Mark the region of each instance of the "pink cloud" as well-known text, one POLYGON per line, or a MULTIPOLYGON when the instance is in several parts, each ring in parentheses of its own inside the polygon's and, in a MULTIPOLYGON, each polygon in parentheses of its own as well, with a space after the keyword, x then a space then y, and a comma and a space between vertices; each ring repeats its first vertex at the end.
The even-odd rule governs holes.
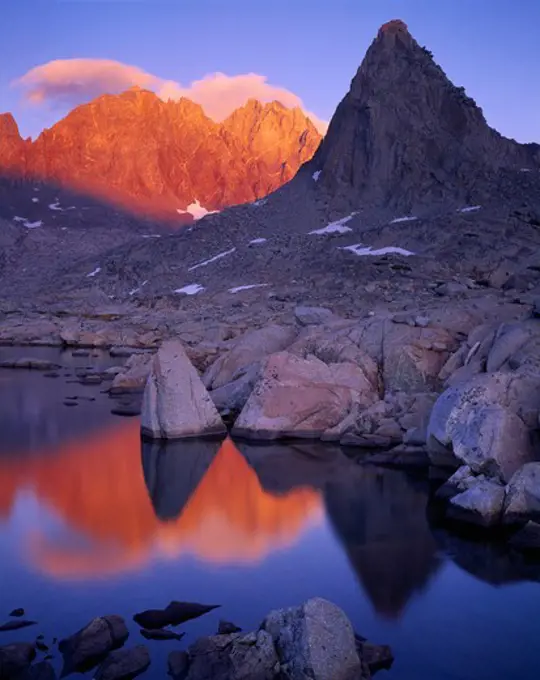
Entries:
POLYGON ((306 110, 301 99, 292 92, 284 88, 270 84, 265 76, 253 73, 231 76, 221 73, 209 74, 185 87, 174 81, 168 81, 146 72, 138 67, 111 60, 110 59, 77 59, 55 60, 31 69, 13 84, 23 88, 27 100, 35 104, 69 105, 73 106, 105 93, 116 94, 134 85, 155 91, 163 100, 186 97, 202 105, 207 115, 217 121, 221 121, 252 97, 263 102, 277 100, 289 108, 300 107, 322 133, 326 131, 327 123, 306 110))

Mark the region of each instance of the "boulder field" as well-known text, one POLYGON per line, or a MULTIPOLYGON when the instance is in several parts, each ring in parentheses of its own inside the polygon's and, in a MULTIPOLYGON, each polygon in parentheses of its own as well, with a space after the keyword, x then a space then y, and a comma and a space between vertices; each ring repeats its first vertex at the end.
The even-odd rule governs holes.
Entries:
MULTIPOLYGON (((198 639, 185 649, 179 648, 170 652, 168 659, 168 675, 175 680, 282 680, 369 680, 376 671, 392 666, 393 656, 389 646, 373 644, 355 633, 345 613, 334 604, 321 598, 313 598, 298 606, 270 612, 255 631, 246 633, 230 622, 220 621, 217 634, 198 639)), ((124 646, 130 635, 124 619, 116 614, 95 618, 75 634, 58 642, 64 661, 61 677, 74 672, 82 673, 90 671, 100 680, 123 680, 137 677, 146 671, 151 663, 150 653, 145 645, 124 646)), ((47 658, 33 663, 38 651, 49 649, 44 645, 21 642, 0 646, 0 680, 14 680, 21 677, 56 680, 56 670, 47 658)), ((199 610, 191 618, 201 615, 214 608, 173 601, 166 610, 150 610, 134 617, 136 621, 143 615, 161 614, 174 608, 199 606, 199 610)), ((163 627, 152 631, 151 639, 174 639, 175 634, 163 627)), ((187 618, 173 620, 176 626, 187 618)), ((183 632, 175 636, 180 641, 183 632)))

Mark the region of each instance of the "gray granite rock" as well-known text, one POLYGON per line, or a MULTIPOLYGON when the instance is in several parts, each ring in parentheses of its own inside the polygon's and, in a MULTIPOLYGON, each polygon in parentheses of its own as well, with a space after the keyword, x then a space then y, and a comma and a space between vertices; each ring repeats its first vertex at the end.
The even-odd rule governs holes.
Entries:
POLYGON ((226 428, 200 378, 187 356, 181 343, 177 341, 165 342, 153 359, 151 372, 145 387, 142 409, 141 426, 143 434, 151 438, 164 439, 179 439, 187 437, 221 434, 226 433, 226 428))
POLYGON ((262 624, 262 628, 269 633, 274 642, 281 664, 281 677, 286 680, 358 680, 362 673, 362 665, 357 651, 354 632, 348 619, 339 607, 321 598, 314 598, 297 607, 271 612, 262 624))

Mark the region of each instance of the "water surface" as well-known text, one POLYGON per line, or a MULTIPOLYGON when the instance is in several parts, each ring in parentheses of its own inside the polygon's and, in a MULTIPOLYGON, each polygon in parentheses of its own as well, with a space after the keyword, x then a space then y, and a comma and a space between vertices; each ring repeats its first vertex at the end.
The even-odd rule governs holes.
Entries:
POLYGON ((0 619, 20 605, 39 626, 0 635, 0 645, 15 640, 30 640, 42 632, 48 640, 73 633, 94 616, 117 612, 129 620, 131 635, 127 644, 147 643, 153 658, 146 678, 164 677, 167 653, 215 631, 220 616, 252 630, 272 608, 297 604, 313 595, 328 598, 344 608, 358 632, 374 641, 391 644, 397 660, 391 671, 379 675, 394 680, 533 680, 540 670, 537 647, 540 631, 540 565, 528 564, 496 545, 477 543, 453 536, 427 521, 428 482, 402 472, 355 464, 338 448, 305 443, 259 447, 241 442, 140 443, 138 421, 111 416, 111 402, 100 386, 84 386, 71 382, 76 366, 119 363, 104 356, 80 359, 52 350, 0 350, 0 359, 22 354, 60 359, 67 369, 56 379, 25 371, 0 370, 0 619), (222 608, 182 627, 188 633, 182 642, 144 642, 130 618, 137 610, 165 606, 172 598, 221 604, 222 608), (62 404, 67 393, 96 399, 70 409, 62 404))

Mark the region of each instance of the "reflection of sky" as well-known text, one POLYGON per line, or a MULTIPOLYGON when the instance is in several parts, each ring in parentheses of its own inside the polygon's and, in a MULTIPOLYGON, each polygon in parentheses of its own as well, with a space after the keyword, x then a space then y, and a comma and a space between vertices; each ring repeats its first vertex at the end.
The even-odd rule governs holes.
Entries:
MULTIPOLYGON (((50 536, 67 536, 61 522, 42 508, 31 494, 22 494, 15 505, 9 522, 0 529, 0 550, 4 558, 0 563, 0 610, 9 611, 12 607, 25 606, 29 617, 40 621, 39 630, 48 636, 70 634, 94 615, 117 612, 129 619, 136 610, 166 605, 172 598, 223 604, 222 608, 185 626, 188 644, 199 635, 213 633, 220 617, 230 619, 247 629, 256 627, 267 612, 276 607, 292 605, 314 595, 328 598, 345 609, 357 630, 375 641, 391 643, 398 660, 388 680, 428 680, 450 678, 461 680, 533 679, 537 677, 531 670, 536 662, 536 642, 539 631, 540 589, 537 585, 524 584, 495 588, 476 579, 449 562, 432 578, 428 589, 410 601, 400 620, 390 621, 378 617, 349 565, 348 561, 328 522, 322 521, 303 532, 293 545, 269 554, 255 564, 216 565, 188 555, 174 559, 156 558, 131 572, 79 581, 63 581, 36 571, 20 552, 28 534, 38 530, 50 536)), ((163 677, 166 656, 175 643, 150 643, 153 661, 149 677, 163 677)), ((23 639, 20 632, 8 633, 2 640, 23 639)), ((135 626, 129 644, 141 642, 135 626)))
MULTIPOLYGON (((144 642, 130 618, 138 610, 164 606, 173 599, 222 604, 222 608, 186 625, 186 642, 215 631, 219 618, 226 618, 247 629, 254 629, 271 609, 297 604, 312 596, 323 596, 344 608, 357 631, 376 642, 391 643, 397 660, 388 680, 512 680, 535 680, 540 606, 540 585, 524 583, 494 588, 443 558, 437 565, 436 546, 425 519, 425 493, 399 473, 350 465, 329 483, 311 468, 321 461, 298 463, 299 453, 282 446, 278 458, 251 455, 253 468, 233 445, 223 446, 207 467, 185 447, 183 461, 190 484, 169 482, 177 460, 147 458, 153 486, 151 501, 141 462, 137 421, 112 421, 116 424, 30 459, 0 458, 0 489, 5 494, 0 530, 0 614, 22 605, 28 617, 40 623, 35 628, 1 635, 0 644, 44 634, 48 639, 71 634, 95 616, 114 612, 127 618, 132 632, 130 645, 144 642), (152 504, 161 494, 178 501, 178 511, 166 523, 158 521, 152 504), (279 480, 287 490, 278 495, 264 489, 263 479, 279 480), (400 604, 393 619, 380 606, 396 601, 400 604)), ((145 642, 150 646, 153 662, 147 677, 163 678, 167 655, 179 643, 145 642)), ((488 553, 481 562, 473 551, 467 562, 489 577, 490 569, 501 569, 501 561, 491 566, 488 553)))

